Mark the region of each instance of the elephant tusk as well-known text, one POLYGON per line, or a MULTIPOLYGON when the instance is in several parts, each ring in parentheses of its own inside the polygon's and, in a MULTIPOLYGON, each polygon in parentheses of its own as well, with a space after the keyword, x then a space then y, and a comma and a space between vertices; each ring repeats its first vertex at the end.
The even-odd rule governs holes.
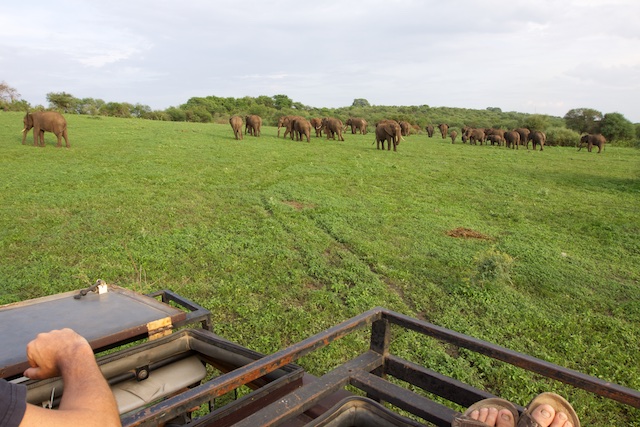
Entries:
POLYGON ((23 133, 27 132, 26 128, 22 128, 24 129, 20 132, 23 133))

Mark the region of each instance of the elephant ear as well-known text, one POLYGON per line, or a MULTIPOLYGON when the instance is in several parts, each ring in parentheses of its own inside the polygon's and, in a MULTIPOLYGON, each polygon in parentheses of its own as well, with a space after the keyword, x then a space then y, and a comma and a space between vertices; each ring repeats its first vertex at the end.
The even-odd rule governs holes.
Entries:
POLYGON ((383 129, 386 135, 393 137, 395 136, 394 128, 391 126, 384 126, 383 129))

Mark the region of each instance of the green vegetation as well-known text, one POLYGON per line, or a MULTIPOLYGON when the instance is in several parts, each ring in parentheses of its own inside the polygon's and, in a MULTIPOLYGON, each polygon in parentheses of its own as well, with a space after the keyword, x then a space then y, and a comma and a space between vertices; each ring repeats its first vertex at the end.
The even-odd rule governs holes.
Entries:
MULTIPOLYGON (((566 147, 550 147, 541 152, 459 144, 422 134, 408 136, 395 153, 375 150, 373 135, 345 135, 346 142, 312 139, 311 143, 277 139, 275 127, 263 127, 263 137, 235 141, 230 125, 172 122, 67 114, 71 149, 55 149, 52 134, 45 134, 46 148, 21 145, 22 112, 0 112, 0 260, 0 304, 83 288, 99 279, 144 293, 167 287, 211 309, 216 333, 261 352, 271 353, 375 306, 382 306, 635 389, 640 389, 640 238, 640 151, 609 145, 601 155, 566 147)), ((569 397, 586 426, 640 426, 640 412, 465 351, 457 351, 409 332, 394 335, 394 353, 524 405, 535 392, 552 389, 569 397)), ((367 346, 358 334, 300 361, 310 372, 322 372, 367 346)))
MULTIPOLYGON (((230 116, 256 114, 262 117, 266 125, 276 125, 278 118, 284 115, 300 115, 308 118, 334 116, 346 121, 350 117, 365 117, 371 124, 383 119, 391 119, 412 123, 414 133, 421 133, 428 124, 446 123, 461 136, 460 128, 465 127, 513 129, 523 127, 548 133, 546 144, 552 146, 576 146, 582 133, 602 133, 610 144, 622 146, 640 146, 637 127, 619 113, 604 114, 591 108, 580 108, 569 110, 563 118, 537 114, 533 115, 515 112, 504 112, 498 107, 488 107, 484 110, 440 107, 432 108, 427 105, 413 106, 373 106, 364 98, 355 99, 350 107, 336 108, 314 108, 294 101, 284 94, 240 98, 211 96, 190 98, 185 104, 154 111, 147 105, 104 101, 100 99, 88 98, 79 99, 65 92, 47 94, 49 108, 64 113, 125 118, 142 118, 152 120, 226 124, 230 116)), ((24 111, 30 109, 45 109, 45 106, 32 106, 20 99, 20 94, 5 82, 0 82, 0 111, 24 111)))

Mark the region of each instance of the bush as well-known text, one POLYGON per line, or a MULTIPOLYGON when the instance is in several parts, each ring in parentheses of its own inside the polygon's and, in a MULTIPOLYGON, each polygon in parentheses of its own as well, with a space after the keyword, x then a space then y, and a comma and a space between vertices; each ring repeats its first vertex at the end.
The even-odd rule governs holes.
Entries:
POLYGON ((578 144, 581 137, 579 133, 573 130, 561 127, 554 127, 549 129, 548 129, 546 133, 547 137, 547 145, 554 146, 563 146, 574 147, 578 144))
POLYGON ((472 277, 472 281, 482 285, 489 282, 502 284, 511 282, 511 270, 513 263, 513 258, 509 255, 496 250, 492 247, 474 258, 476 269, 475 275, 472 277))

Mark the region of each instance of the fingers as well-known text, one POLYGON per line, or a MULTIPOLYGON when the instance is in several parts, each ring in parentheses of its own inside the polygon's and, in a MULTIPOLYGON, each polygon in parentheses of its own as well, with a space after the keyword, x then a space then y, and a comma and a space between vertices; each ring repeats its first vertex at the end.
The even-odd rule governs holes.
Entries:
POLYGON ((30 367, 23 374, 29 378, 36 379, 42 379, 54 377, 60 375, 60 365, 67 359, 73 359, 75 354, 83 347, 90 348, 86 340, 71 329, 66 328, 61 330, 55 330, 45 333, 38 334, 36 338, 27 344, 26 351, 28 360, 30 367))

